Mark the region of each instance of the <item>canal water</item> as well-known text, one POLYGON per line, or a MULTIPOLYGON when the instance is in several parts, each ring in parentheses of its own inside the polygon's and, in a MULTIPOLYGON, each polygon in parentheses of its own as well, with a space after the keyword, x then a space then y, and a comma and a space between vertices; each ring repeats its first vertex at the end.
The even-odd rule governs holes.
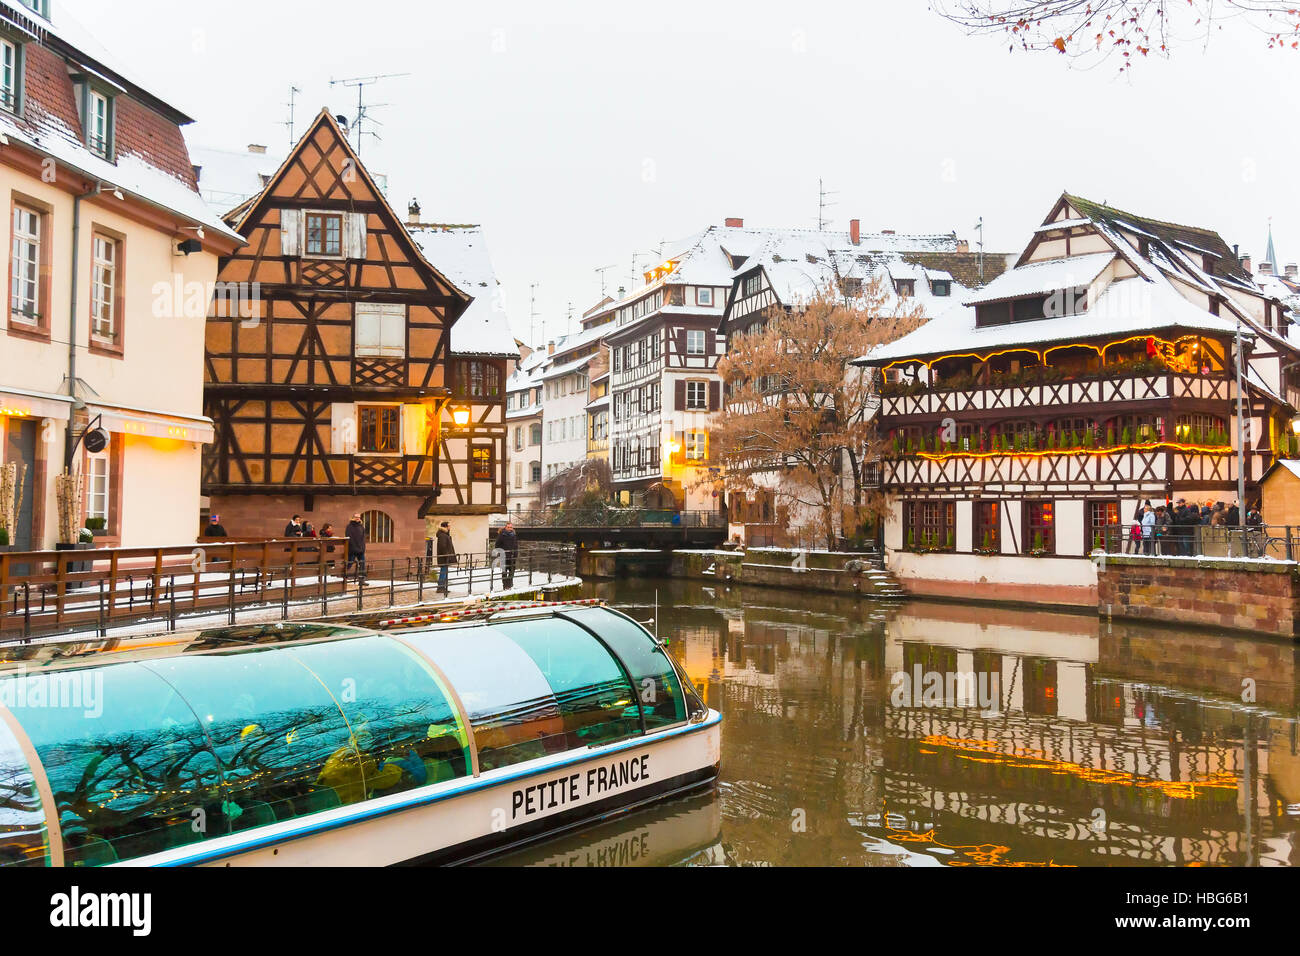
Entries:
POLYGON ((510 865, 1158 866, 1163 865, 1278 866, 1300 861, 1300 741, 1295 644, 1121 623, 1084 615, 918 602, 887 608, 852 598, 677 580, 622 579, 585 586, 595 596, 658 628, 710 706, 723 713, 721 778, 715 790, 672 801, 500 859, 510 865))

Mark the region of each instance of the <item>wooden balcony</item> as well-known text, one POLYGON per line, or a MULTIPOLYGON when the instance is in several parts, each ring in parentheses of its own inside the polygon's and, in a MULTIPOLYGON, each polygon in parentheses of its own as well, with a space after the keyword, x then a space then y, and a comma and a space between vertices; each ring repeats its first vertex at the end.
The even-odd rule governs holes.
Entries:
POLYGON ((975 411, 997 411, 1030 410, 1048 407, 1145 402, 1184 398, 1228 401, 1236 398, 1235 380, 1230 377, 1174 373, 1121 377, 1090 376, 1056 382, 1009 385, 970 386, 957 389, 948 389, 941 386, 911 395, 882 395, 881 415, 886 418, 953 415, 975 411))

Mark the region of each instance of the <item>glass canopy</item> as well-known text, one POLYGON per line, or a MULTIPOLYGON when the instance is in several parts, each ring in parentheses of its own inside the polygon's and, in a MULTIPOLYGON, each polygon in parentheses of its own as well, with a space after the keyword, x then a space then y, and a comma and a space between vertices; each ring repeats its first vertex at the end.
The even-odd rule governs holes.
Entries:
POLYGON ((74 866, 116 862, 465 776, 564 751, 631 738, 685 721, 705 708, 655 640, 635 622, 604 607, 580 607, 538 617, 509 617, 485 624, 375 633, 349 627, 304 626, 295 630, 204 632, 186 646, 144 656, 102 654, 67 665, 60 658, 12 665, 0 673, 0 866, 57 864, 50 836, 57 828, 63 863, 74 866))

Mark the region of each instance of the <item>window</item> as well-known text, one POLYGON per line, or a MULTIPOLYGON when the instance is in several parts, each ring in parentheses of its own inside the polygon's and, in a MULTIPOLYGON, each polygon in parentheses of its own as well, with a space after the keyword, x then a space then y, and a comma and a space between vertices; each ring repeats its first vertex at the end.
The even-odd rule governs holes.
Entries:
POLYGON ((362 513, 361 518, 368 542, 379 544, 388 544, 393 542, 393 520, 385 513, 376 509, 362 513))
POLYGON ((708 405, 707 394, 707 382, 701 381, 687 381, 686 386, 686 410, 706 410, 708 405))
POLYGON ((358 451, 369 453, 401 453, 399 424, 400 410, 397 406, 359 406, 358 410, 359 426, 358 451))
POLYGON ((354 355, 361 357, 381 357, 399 359, 405 358, 406 322, 405 307, 398 303, 357 303, 354 307, 354 322, 355 328, 354 355))
POLYGON ((932 285, 932 291, 934 296, 939 297, 946 297, 951 295, 951 283, 946 280, 935 280, 932 285))
POLYGON ((87 518, 99 518, 104 520, 104 527, 108 528, 110 494, 110 462, 106 453, 89 456, 87 463, 87 518))
POLYGON ((305 218, 306 226, 306 240, 305 245, 306 255, 331 256, 342 256, 342 214, 314 213, 307 213, 305 218))
POLYGON ((119 284, 119 242, 96 232, 92 239, 91 313, 91 333, 93 337, 112 341, 118 337, 116 297, 119 284))
POLYGON ((48 17, 48 0, 18 0, 22 5, 43 17, 48 17))
POLYGON ((480 398, 497 398, 501 391, 501 372, 497 365, 486 361, 474 360, 462 360, 454 363, 454 393, 457 397, 480 398))
POLYGON ((713 289, 710 287, 697 287, 696 292, 696 305, 710 307, 713 305, 713 289))
POLYGON ((540 482, 542 477, 542 467, 540 462, 534 462, 531 466, 531 480, 534 484, 540 482))
POLYGON ((1086 538, 1088 549, 1107 549, 1107 535, 1117 550, 1123 546, 1123 537, 1116 531, 1106 531, 1110 527, 1120 525, 1120 506, 1117 500, 1087 502, 1086 518, 1088 522, 1086 538))
POLYGON ((13 211, 11 285, 11 318, 21 322, 36 325, 42 324, 40 293, 41 279, 40 272, 42 252, 41 248, 43 220, 42 214, 26 207, 15 204, 13 211))
POLYGON ((515 450, 523 450, 524 446, 523 430, 522 426, 517 426, 514 430, 514 444, 515 450))
POLYGON ((1025 528, 1023 547, 1024 552, 1034 552, 1055 554, 1054 515, 1054 501, 1026 501, 1024 506, 1025 528))
POLYGON ((21 47, 7 39, 0 38, 0 108, 16 114, 19 110, 19 91, 21 72, 21 47))
POLYGON ((111 153, 112 113, 111 102, 106 95, 95 89, 88 89, 86 96, 86 142, 91 151, 103 158, 109 158, 111 153))
POLYGON ((542 427, 541 423, 533 423, 530 427, 529 445, 539 445, 542 441, 542 427))
POLYGON ((905 503, 904 518, 905 538, 904 545, 906 550, 953 550, 955 546, 955 501, 912 501, 905 503))
POLYGON ((760 275, 756 274, 745 279, 743 285, 743 296, 748 297, 755 295, 760 291, 762 279, 760 275))
POLYGON ((707 432, 691 431, 685 434, 685 456, 687 460, 704 461, 707 455, 707 432))
POLYGON ((1000 531, 1001 511, 999 502, 978 500, 973 503, 973 550, 1000 552, 1000 531))
POLYGON ((915 279, 897 279, 895 285, 897 294, 902 297, 911 297, 915 295, 915 279))
POLYGON ((493 457, 491 445, 474 445, 471 449, 471 479, 477 481, 493 481, 493 457))
POLYGON ((705 332, 702 330, 688 330, 686 334, 686 353, 689 355, 701 355, 705 354, 705 332))

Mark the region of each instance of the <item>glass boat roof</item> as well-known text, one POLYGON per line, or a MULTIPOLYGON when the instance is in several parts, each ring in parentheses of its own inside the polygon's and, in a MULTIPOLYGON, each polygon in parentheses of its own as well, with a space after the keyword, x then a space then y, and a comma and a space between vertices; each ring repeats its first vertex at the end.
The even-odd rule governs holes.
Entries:
POLYGON ((658 641, 629 617, 601 605, 499 613, 486 622, 380 632, 345 625, 309 624, 254 625, 133 640, 21 647, 0 658, 0 866, 106 864, 593 745, 635 737, 687 721, 705 707, 658 641))

